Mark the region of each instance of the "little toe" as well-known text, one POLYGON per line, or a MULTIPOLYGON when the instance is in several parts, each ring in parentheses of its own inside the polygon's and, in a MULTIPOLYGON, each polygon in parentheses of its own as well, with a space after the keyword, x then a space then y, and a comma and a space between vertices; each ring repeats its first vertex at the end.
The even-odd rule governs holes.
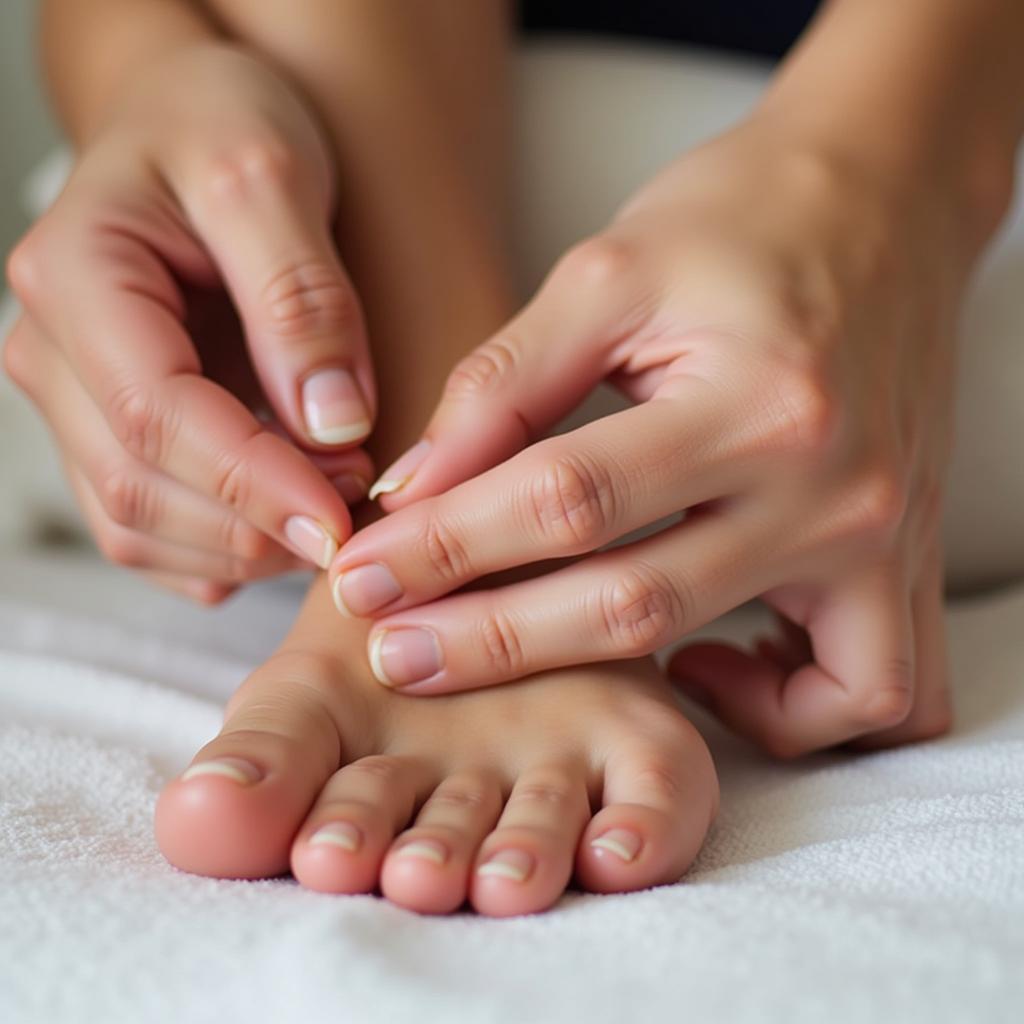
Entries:
POLYGON ((197 753, 191 766, 160 793, 155 816, 156 840, 165 857, 178 868, 201 875, 236 878, 270 877, 287 871, 292 840, 321 787, 340 761, 341 741, 331 713, 315 696, 300 664, 270 661, 241 688, 231 702, 229 715, 219 735, 197 753))
POLYGON ((470 898, 475 910, 490 916, 509 916, 539 912, 553 905, 564 891, 571 877, 576 846, 590 813, 585 774, 581 766, 537 767, 524 773, 515 784, 495 829, 485 840, 477 856, 474 873, 470 883, 470 898))
POLYGON ((367 756, 342 768, 327 782, 295 840, 291 856, 292 873, 304 886, 321 892, 355 894, 374 891, 377 887, 383 858, 396 833, 408 823, 416 806, 434 786, 432 771, 411 757, 367 756))
POLYGON ((717 808, 718 790, 713 764, 703 740, 687 723, 676 738, 668 741, 635 744, 614 754, 605 765, 604 808, 595 815, 585 831, 576 859, 576 876, 581 886, 590 891, 606 893, 630 891, 678 881, 690 866, 699 851, 717 808))
POLYGON ((494 826, 501 811, 502 797, 501 786, 496 778, 467 774, 452 776, 444 780, 422 807, 414 825, 397 839, 387 854, 381 874, 381 887, 385 896, 397 904, 422 913, 449 913, 459 908, 467 898, 470 871, 475 854, 485 836, 494 826))

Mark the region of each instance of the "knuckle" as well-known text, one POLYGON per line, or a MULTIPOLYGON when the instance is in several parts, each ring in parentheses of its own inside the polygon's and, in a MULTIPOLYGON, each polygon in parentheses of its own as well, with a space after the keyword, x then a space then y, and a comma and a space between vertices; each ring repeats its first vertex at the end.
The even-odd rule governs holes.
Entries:
POLYGON ((287 339, 317 333, 346 334, 361 327, 362 315, 357 297, 339 268, 328 261, 311 258, 291 263, 275 272, 263 287, 261 308, 266 310, 268 327, 278 338, 287 339))
POLYGON ((36 298, 41 292, 45 261, 36 229, 23 236, 9 254, 6 261, 6 276, 13 293, 27 306, 31 306, 36 298))
POLYGON ((371 779, 382 784, 390 784, 396 780, 401 770, 401 764, 397 757, 386 755, 370 755, 348 766, 345 772, 371 779))
POLYGON ((212 199, 219 201, 233 201, 247 198, 251 193, 268 187, 287 188, 296 183, 300 173, 300 163, 292 148, 282 140, 266 133, 237 142, 229 149, 211 158, 201 171, 201 186, 212 199))
POLYGON ((521 345, 514 334, 506 333, 490 339, 460 360, 448 376, 445 387, 445 395, 450 398, 473 398, 493 391, 514 375, 521 359, 521 345))
POLYGON ((138 529, 146 529, 152 521, 152 490, 142 476, 130 465, 119 464, 103 475, 97 486, 97 494, 104 510, 112 521, 120 525, 138 529))
POLYGON ((642 765, 636 770, 633 780, 634 785, 639 789, 649 794, 653 794, 667 801, 673 801, 682 794, 682 786, 677 769, 673 768, 668 762, 659 762, 653 761, 642 765))
POLYGON ((914 682, 914 665, 907 659, 892 659, 880 675, 880 686, 861 698, 860 706, 855 713, 858 725, 874 729, 888 728, 901 724, 910 714, 913 708, 914 682))
POLYGON ((525 673, 525 655, 518 629, 513 623, 512 619, 502 610, 495 608, 489 611, 482 617, 479 628, 481 646, 492 672, 503 678, 517 678, 525 673))
POLYGON ((430 798, 430 802, 433 806, 443 808, 450 808, 456 811, 474 811, 486 807, 489 802, 483 789, 466 785, 454 785, 438 789, 430 798))
POLYGON ((18 388, 31 397, 31 373, 29 369, 30 347, 26 341, 24 328, 19 323, 8 335, 3 344, 3 366, 6 373, 18 388))
POLYGON ((162 409, 154 393, 137 385, 128 385, 117 391, 111 398, 109 404, 109 420, 115 435, 122 446, 127 452, 144 463, 157 464, 161 462, 167 441, 172 428, 169 414, 162 409))
POLYGON ((612 651, 627 657, 638 657, 653 652, 678 638, 692 619, 693 602, 687 585, 668 579, 662 571, 648 565, 635 565, 600 593, 598 629, 612 651))
POLYGON ((775 383, 772 394, 777 410, 776 447, 782 450, 815 454, 827 449, 836 432, 839 405, 821 372, 805 367, 786 371, 775 383))
POLYGON ((909 481, 894 466, 882 464, 874 467, 862 475, 856 485, 852 502, 853 522, 857 531, 887 539, 900 527, 907 514, 909 502, 909 481))
POLYGON ((463 580, 472 575, 471 562, 466 548, 457 532, 445 518, 439 515, 429 515, 425 521, 421 543, 429 565, 434 573, 442 580, 450 583, 463 580))
POLYGON ((241 559, 249 561, 257 561, 267 556, 271 540, 264 534, 238 515, 228 514, 223 517, 220 526, 220 535, 221 549, 234 554, 241 559))
POLYGON ((523 803, 538 805, 565 805, 571 801, 573 794, 573 787, 568 779, 555 776, 534 778, 519 784, 514 788, 510 798, 510 802, 523 803))
POLYGON ((142 563, 140 546, 128 531, 112 526, 97 530, 96 541, 102 555, 110 562, 125 567, 139 567, 142 563))
POLYGON ((606 540, 617 519, 617 494, 612 477, 607 468, 596 461, 577 453, 560 455, 530 478, 529 502, 534 528, 544 541, 561 551, 573 552, 590 550, 606 540))
POLYGON ((215 470, 214 479, 214 492, 217 499, 236 511, 246 508, 250 501, 253 485, 252 468, 246 458, 236 455, 223 455, 215 470))
POLYGON ((559 260, 552 273, 552 282, 558 282, 568 288, 602 291, 619 283, 630 271, 635 263, 635 255, 632 246, 622 239, 604 234, 590 237, 571 247, 559 260))

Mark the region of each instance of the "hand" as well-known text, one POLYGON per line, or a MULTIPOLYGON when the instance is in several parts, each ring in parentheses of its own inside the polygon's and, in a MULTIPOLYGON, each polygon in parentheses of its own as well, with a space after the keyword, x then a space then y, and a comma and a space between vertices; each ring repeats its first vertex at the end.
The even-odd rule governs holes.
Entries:
POLYGON ((324 567, 352 526, 344 499, 355 500, 372 471, 368 455, 352 446, 368 434, 375 412, 374 384, 358 300, 337 256, 330 229, 333 167, 316 123, 285 83, 258 61, 226 46, 185 49, 152 69, 85 149, 61 197, 13 252, 8 276, 26 311, 7 340, 6 367, 48 420, 88 522, 102 550, 115 561, 155 572, 160 580, 203 600, 217 600, 239 582, 295 568, 295 555, 324 567))
POLYGON ((786 622, 784 637, 747 652, 722 644, 694 643, 675 654, 670 671, 729 724, 782 756, 863 737, 891 743, 947 729, 949 713, 942 620, 939 528, 942 480, 950 445, 954 314, 971 260, 938 175, 903 191, 796 139, 767 119, 755 120, 675 163, 636 196, 605 231, 569 252, 521 314, 456 368, 423 440, 377 482, 390 515, 349 539, 330 568, 335 599, 344 612, 377 618, 369 640, 370 660, 380 681, 422 694, 497 683, 550 667, 651 653, 750 598, 762 597, 786 622), (605 378, 637 405, 568 433, 531 444, 605 378), (436 599, 482 576, 542 559, 578 560, 527 581, 436 599), (676 520, 653 535, 605 551, 625 534, 673 515, 676 520))

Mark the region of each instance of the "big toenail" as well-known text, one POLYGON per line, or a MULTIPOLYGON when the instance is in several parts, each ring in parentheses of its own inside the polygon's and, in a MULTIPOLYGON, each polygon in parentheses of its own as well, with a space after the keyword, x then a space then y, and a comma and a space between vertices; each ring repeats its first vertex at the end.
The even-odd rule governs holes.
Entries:
POLYGON ((590 846, 598 852, 607 851, 624 861, 628 863, 635 859, 642 845, 642 838, 631 830, 620 828, 612 828, 591 841, 590 846))
POLYGON ((477 868, 477 875, 485 877, 500 877, 523 883, 530 875, 534 866, 534 860, 532 856, 524 851, 513 849, 508 849, 498 852, 477 868))
POLYGON ((309 845, 332 845, 337 846, 349 852, 355 852, 360 848, 362 837, 360 831, 354 826, 345 822, 335 822, 326 825, 317 830, 309 839, 309 845))
POLYGON ((223 757, 191 765, 180 777, 180 781, 187 781, 193 778, 205 775, 218 775, 244 785, 257 782, 262 776, 261 771, 253 764, 245 760, 234 757, 223 757))
POLYGON ((415 858, 429 861, 439 866, 445 863, 448 855, 448 851, 444 844, 432 839, 423 839, 408 843, 397 850, 394 856, 404 858, 415 858))
POLYGON ((403 589, 388 567, 380 563, 370 563, 343 572, 335 580, 332 587, 332 593, 336 607, 342 614, 350 617, 369 615, 400 597, 403 589))
POLYGON ((391 630, 383 630, 375 634, 370 641, 369 658, 374 675, 382 683, 389 686, 403 686, 425 680, 438 673, 443 666, 443 657, 439 642, 432 630, 421 628, 403 628, 391 630))

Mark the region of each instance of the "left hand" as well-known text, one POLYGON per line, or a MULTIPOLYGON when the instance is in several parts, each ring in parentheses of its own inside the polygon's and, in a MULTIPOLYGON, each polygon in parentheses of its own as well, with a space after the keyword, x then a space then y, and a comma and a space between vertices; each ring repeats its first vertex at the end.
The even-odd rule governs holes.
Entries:
POLYGON ((651 653, 752 597, 762 597, 787 623, 784 642, 763 641, 753 653, 715 642, 686 646, 671 659, 670 671, 732 726, 783 756, 867 736, 890 742, 936 734, 949 726, 939 533, 942 484, 950 447, 955 312, 975 254, 939 174, 903 187, 786 134, 786 126, 757 118, 674 163, 631 201, 606 230, 567 253, 525 310, 454 369, 425 439, 378 483, 390 515, 345 543, 330 570, 337 602, 351 613, 378 618, 369 640, 371 662, 381 680, 420 695, 498 683, 551 667, 651 653), (638 404, 569 433, 530 444, 606 378, 638 404), (567 555, 574 563, 523 582, 436 599, 483 575, 567 555), (683 509, 682 521, 612 551, 598 548, 683 509))

